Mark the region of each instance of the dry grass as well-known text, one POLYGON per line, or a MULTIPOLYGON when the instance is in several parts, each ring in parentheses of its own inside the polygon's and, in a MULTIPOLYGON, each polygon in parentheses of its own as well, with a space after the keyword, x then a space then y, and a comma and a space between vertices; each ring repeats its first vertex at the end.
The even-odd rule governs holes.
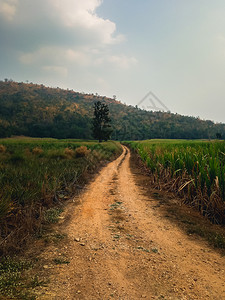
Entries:
POLYGON ((8 151, 4 154, 0 155, 0 256, 10 253, 16 253, 25 248, 30 235, 37 235, 47 223, 57 217, 56 211, 56 207, 60 206, 75 192, 77 185, 85 182, 91 173, 96 172, 102 161, 109 160, 120 153, 121 149, 119 144, 111 142, 100 145, 95 142, 85 142, 74 140, 64 141, 27 139, 22 141, 13 138, 12 140, 2 140, 2 151, 8 151), (90 149, 100 153, 99 158, 102 159, 93 158, 91 151, 87 149, 86 143, 90 149), (76 149, 77 156, 74 149, 76 149))
POLYGON ((75 151, 76 157, 85 157, 90 153, 90 149, 89 151, 86 146, 81 146, 77 148, 76 149, 75 151))
POLYGON ((33 147, 32 153, 35 155, 39 155, 43 153, 43 149, 39 147, 35 147, 34 149, 33 147))
POLYGON ((65 147, 64 154, 69 158, 71 158, 75 156, 75 153, 73 149, 67 147, 66 149, 65 147))
POLYGON ((0 144, 0 153, 5 153, 7 149, 4 145, 0 144))

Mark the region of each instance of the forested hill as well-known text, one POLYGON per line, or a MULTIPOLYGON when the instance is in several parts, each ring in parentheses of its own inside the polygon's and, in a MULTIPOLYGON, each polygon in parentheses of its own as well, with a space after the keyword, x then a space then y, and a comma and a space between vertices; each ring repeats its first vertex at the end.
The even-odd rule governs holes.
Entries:
POLYGON ((106 97, 102 97, 92 94, 84 94, 75 92, 71 90, 63 90, 59 88, 49 88, 42 85, 23 83, 19 83, 11 81, 0 81, 0 137, 8 137, 14 135, 22 135, 36 137, 77 138, 92 138, 91 121, 93 113, 93 103, 98 100, 103 101, 109 106, 110 114, 114 131, 111 139, 124 140, 129 140, 159 138, 180 138, 184 139, 215 138, 219 133, 225 139, 225 124, 215 124, 210 121, 203 121, 197 118, 178 115, 178 114, 145 111, 134 107, 125 105, 118 101, 106 97))

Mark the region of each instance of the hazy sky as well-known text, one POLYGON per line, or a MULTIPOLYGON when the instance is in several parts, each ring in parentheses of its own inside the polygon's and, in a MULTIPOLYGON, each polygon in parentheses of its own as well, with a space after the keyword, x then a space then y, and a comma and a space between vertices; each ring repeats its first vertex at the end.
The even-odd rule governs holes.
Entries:
POLYGON ((18 81, 30 81, 55 87, 70 88, 80 92, 95 93, 111 97, 115 94, 118 100, 135 106, 150 91, 157 95, 171 111, 186 115, 199 116, 204 119, 210 119, 220 122, 225 122, 225 0, 45 0, 0 0, 0 79, 9 78, 18 81))

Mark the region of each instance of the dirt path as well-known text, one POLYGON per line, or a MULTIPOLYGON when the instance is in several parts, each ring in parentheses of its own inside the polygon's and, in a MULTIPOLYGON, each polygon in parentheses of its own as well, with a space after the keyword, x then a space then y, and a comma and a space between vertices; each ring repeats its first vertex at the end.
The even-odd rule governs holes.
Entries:
POLYGON ((154 210, 149 197, 143 195, 140 188, 135 184, 135 176, 131 172, 129 165, 130 152, 124 147, 123 155, 103 169, 97 177, 78 198, 74 199, 75 202, 80 201, 78 206, 72 206, 71 219, 61 226, 68 236, 67 243, 62 243, 58 246, 51 245, 42 254, 42 258, 46 260, 45 271, 51 280, 47 288, 38 288, 39 299, 153 299, 225 299, 225 259, 211 249, 202 241, 198 241, 186 235, 176 226, 167 219, 162 217, 154 210), (61 261, 68 260, 69 264, 54 265, 49 262, 56 257, 61 261))

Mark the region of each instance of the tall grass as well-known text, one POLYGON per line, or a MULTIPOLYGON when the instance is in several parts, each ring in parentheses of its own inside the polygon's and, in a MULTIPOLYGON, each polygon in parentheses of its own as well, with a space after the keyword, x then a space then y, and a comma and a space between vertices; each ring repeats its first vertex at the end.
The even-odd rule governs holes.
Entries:
POLYGON ((61 203, 75 192, 78 183, 86 180, 86 176, 88 172, 92 172, 99 166, 101 162, 109 160, 120 153, 121 149, 120 144, 112 142, 102 143, 71 140, 37 139, 2 139, 0 143, 2 151, 0 153, 0 253, 9 249, 9 244, 14 250, 21 246, 29 233, 37 231, 40 227, 44 220, 45 210, 50 208, 55 205, 61 203))
POLYGON ((132 148, 136 150, 142 160, 151 173, 152 183, 159 188, 165 188, 175 192, 184 199, 188 203, 198 208, 201 213, 209 218, 215 223, 225 224, 225 142, 219 141, 208 142, 204 141, 165 141, 153 141, 131 142, 129 143, 132 148))

